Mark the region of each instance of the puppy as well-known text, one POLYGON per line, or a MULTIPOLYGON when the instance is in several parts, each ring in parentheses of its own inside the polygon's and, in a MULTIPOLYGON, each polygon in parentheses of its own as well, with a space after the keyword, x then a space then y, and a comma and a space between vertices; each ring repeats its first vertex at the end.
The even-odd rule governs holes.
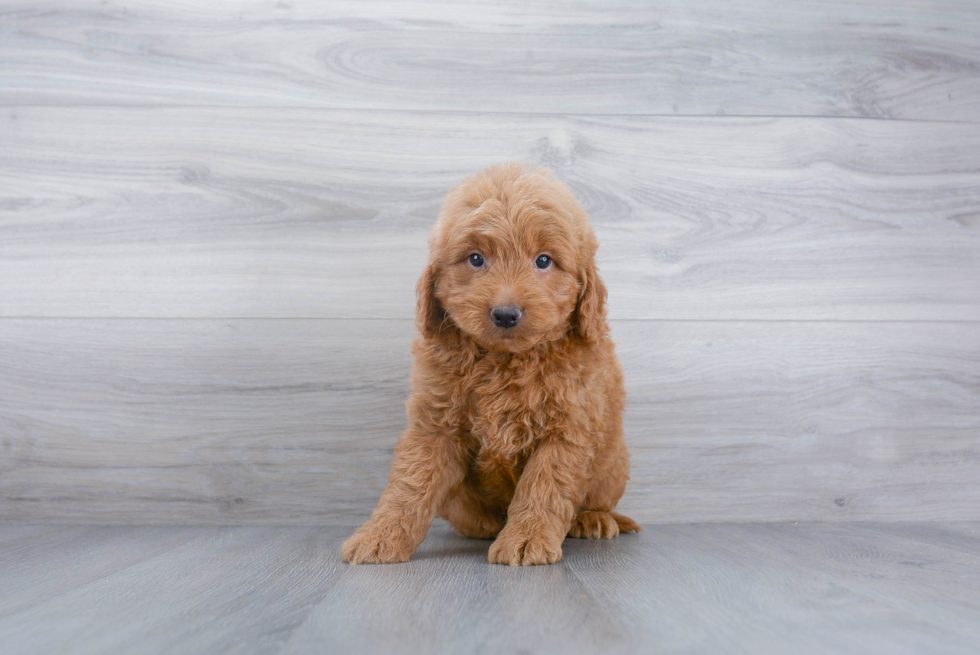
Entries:
POLYGON ((430 260, 418 284, 417 325, 422 335, 413 345, 412 393, 407 403, 409 425, 397 445, 387 486, 371 518, 342 545, 342 559, 353 564, 407 561, 424 538, 436 513, 465 537, 491 539, 489 562, 510 565, 552 564, 561 558, 564 537, 607 538, 641 529, 633 520, 613 511, 625 489, 629 467, 621 420, 625 400, 622 373, 610 339, 605 314, 606 290, 593 263, 597 242, 586 215, 568 188, 546 170, 511 164, 490 168, 465 181, 447 195, 432 238, 430 260))

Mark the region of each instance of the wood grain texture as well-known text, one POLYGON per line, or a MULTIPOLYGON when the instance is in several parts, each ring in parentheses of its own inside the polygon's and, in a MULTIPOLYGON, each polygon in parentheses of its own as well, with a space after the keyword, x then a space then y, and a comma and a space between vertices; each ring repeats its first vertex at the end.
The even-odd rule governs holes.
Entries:
POLYGON ((975 556, 902 537, 903 529, 917 526, 896 526, 888 538, 861 523, 845 525, 700 525, 660 526, 644 534, 647 548, 600 544, 597 550, 614 561, 602 567, 591 560, 572 559, 566 564, 603 609, 634 628, 637 642, 655 644, 663 652, 802 653, 853 652, 924 653, 969 652, 978 637, 978 573, 975 556))
POLYGON ((37 534, 39 549, 29 549, 30 538, 21 527, 0 526, 0 585, 14 610, 0 612, 0 637, 6 654, 137 652, 142 653, 277 653, 296 655, 327 652, 390 653, 670 653, 931 654, 974 654, 980 627, 980 523, 670 525, 610 540, 565 540, 563 561, 553 566, 518 569, 486 564, 489 541, 462 539, 438 522, 413 560, 405 564, 350 566, 339 563, 338 550, 350 527, 310 528, 62 528, 37 534), (76 538, 103 540, 104 545, 79 559, 76 538), (32 575, 50 593, 38 597, 30 585, 32 575), (130 557, 142 547, 146 557, 121 564, 116 555, 130 557), (57 587, 48 571, 62 571, 65 582, 57 587), (956 548, 947 545, 949 534, 961 535, 956 548), (152 547, 159 540, 173 543, 167 548, 152 547))
POLYGON ((601 245, 598 260, 611 294, 612 317, 665 319, 980 320, 980 132, 970 125, 825 119, 686 119, 245 109, 8 108, 0 117, 4 144, 0 163, 0 316, 411 318, 415 283, 427 255, 427 239, 444 193, 464 177, 493 162, 520 158, 552 167, 576 192, 593 219, 601 245))
POLYGON ((514 112, 697 115, 816 115, 978 121, 980 107, 980 9, 968 0, 794 2, 790 5, 776 0, 651 3, 645 1, 454 3, 384 1, 195 3, 178 0, 125 2, 22 0, 4 3, 0 44, 0 101, 4 104, 99 104, 277 106, 514 112))
POLYGON ((61 595, 68 591, 96 582, 119 571, 173 550, 201 537, 204 531, 198 528, 148 528, 134 531, 124 527, 88 526, 30 526, 46 528, 39 534, 19 534, 24 528, 20 526, 4 526, 0 529, 6 537, 11 532, 13 537, 0 542, 0 567, 3 592, 0 596, 0 617, 15 613, 61 595), (71 556, 65 556, 68 548, 71 556))
MULTIPOLYGON (((411 321, 255 320, 0 320, 0 519, 123 524, 295 524, 356 523, 370 513, 386 481, 392 448, 403 426, 413 328, 411 321)), ((670 322, 618 321, 612 327, 625 368, 629 401, 625 428, 633 459, 632 479, 620 507, 642 522, 717 521, 980 520, 980 332, 973 323, 670 322)))
MULTIPOLYGON (((574 190, 593 219, 632 401, 626 420, 635 473, 622 507, 644 522, 980 519, 980 80, 980 8, 974 0, 652 2, 485 2, 253 0, 232 3, 15 0, 0 7, 0 519, 126 524, 354 524, 367 514, 380 492, 404 414, 416 277, 424 264, 428 232, 447 189, 488 164, 517 158, 550 167, 574 190)), ((7 574, 16 596, 0 597, 0 611, 27 612, 54 601, 61 583, 84 596, 102 579, 170 557, 199 558, 192 533, 144 532, 117 546, 113 532, 22 529, 0 535, 20 560, 36 538, 37 558, 7 574), (120 568, 97 564, 80 576, 64 565, 32 578, 65 536, 85 558, 111 549, 120 568)), ((970 637, 967 609, 939 604, 937 588, 917 576, 937 612, 888 641, 858 639, 860 621, 887 627, 915 607, 888 604, 882 595, 912 593, 884 583, 835 607, 833 591, 814 578, 805 583, 819 597, 820 630, 846 623, 854 640, 820 642, 829 650, 928 647, 936 625, 970 637)), ((345 633, 329 627, 334 607, 378 592, 378 581, 346 579, 321 613, 306 611, 326 580, 318 577, 272 631, 225 636, 169 629, 200 650, 244 643, 301 651, 326 632, 338 647, 354 643, 371 622, 345 633)), ((786 620, 757 641, 774 647, 808 617, 778 613, 796 594, 784 590, 713 608, 729 619, 710 638, 739 640, 744 607, 765 607, 786 620)), ((557 625, 580 645, 619 647, 616 619, 576 603, 557 625)), ((133 631, 81 636, 95 650, 132 650, 141 638, 133 631)), ((220 561, 242 562, 258 531, 217 546, 220 561)), ((974 535, 948 528, 941 547, 973 554, 974 535)), ((645 633, 648 642, 697 647, 662 626, 645 633)), ((37 642, 63 646, 79 634, 63 624, 37 642)), ((467 580, 451 571, 431 577, 448 589, 467 580)), ((112 606, 137 623, 140 604, 112 606)), ((469 591, 469 609, 483 613, 486 601, 469 591)), ((398 644, 399 634, 381 632, 377 644, 398 644)), ((765 548, 792 549, 773 533, 765 548)), ((520 595, 505 579, 496 591, 520 595)), ((16 634, 32 644, 29 622, 16 634)))
MULTIPOLYGON (((5 653, 90 652, 276 653, 280 643, 338 578, 337 538, 325 538, 322 529, 290 528, 195 529, 188 541, 188 528, 144 529, 99 528, 108 543, 81 561, 74 540, 64 539, 58 553, 29 554, 37 564, 63 570, 68 574, 53 597, 21 607, 34 588, 12 590, 18 610, 0 614, 0 629, 5 653), (121 563, 117 558, 142 545, 148 555, 141 561, 121 563), (146 543, 168 538, 166 532, 174 533, 168 540, 185 542, 165 550, 146 543), (88 584, 74 584, 74 578, 94 577, 88 584)), ((46 576, 34 574, 45 584, 46 576)))

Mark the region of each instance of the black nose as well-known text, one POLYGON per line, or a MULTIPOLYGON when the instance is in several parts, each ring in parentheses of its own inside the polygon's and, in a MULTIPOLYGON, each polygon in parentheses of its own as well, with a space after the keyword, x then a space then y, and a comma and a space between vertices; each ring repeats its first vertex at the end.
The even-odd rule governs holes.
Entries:
POLYGON ((512 328, 518 324, 522 316, 522 310, 515 306, 509 305, 496 307, 491 310, 491 316, 497 326, 507 329, 512 328))

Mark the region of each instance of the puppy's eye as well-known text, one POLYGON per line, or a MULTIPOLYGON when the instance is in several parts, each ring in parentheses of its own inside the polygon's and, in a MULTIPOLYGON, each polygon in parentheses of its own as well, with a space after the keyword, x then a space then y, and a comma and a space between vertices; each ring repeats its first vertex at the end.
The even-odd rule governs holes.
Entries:
POLYGON ((485 262, 483 257, 478 253, 474 253, 469 255, 467 259, 471 266, 478 268, 483 267, 485 262))
POLYGON ((540 269, 545 269, 549 268, 553 260, 549 256, 545 255, 539 255, 535 261, 535 266, 540 269))

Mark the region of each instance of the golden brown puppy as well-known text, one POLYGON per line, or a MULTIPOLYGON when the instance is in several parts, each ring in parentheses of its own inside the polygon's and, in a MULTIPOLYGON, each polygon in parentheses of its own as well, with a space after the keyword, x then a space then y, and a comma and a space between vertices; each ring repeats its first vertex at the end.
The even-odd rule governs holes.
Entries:
POLYGON ((613 511, 625 489, 629 467, 621 420, 625 398, 621 368, 615 356, 605 316, 606 290, 593 263, 597 242, 585 214, 571 192, 547 171, 514 164, 492 167, 467 180, 448 194, 431 240, 431 258, 418 284, 417 324, 423 336, 414 343, 413 392, 407 404, 409 425, 396 447, 388 484, 371 518, 342 545, 343 560, 354 563, 407 561, 426 535, 435 513, 444 518, 463 536, 495 539, 489 550, 489 562, 513 565, 549 564, 559 561, 564 537, 606 538, 641 529, 634 521, 613 511))

